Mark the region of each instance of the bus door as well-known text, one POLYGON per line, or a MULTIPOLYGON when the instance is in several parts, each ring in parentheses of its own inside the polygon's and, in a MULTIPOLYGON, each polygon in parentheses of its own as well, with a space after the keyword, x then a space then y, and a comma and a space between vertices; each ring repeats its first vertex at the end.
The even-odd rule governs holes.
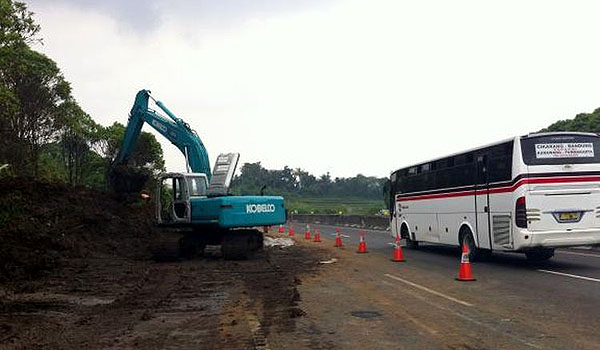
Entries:
POLYGON ((487 154, 481 154, 477 156, 476 167, 475 207, 476 217, 476 229, 477 233, 475 239, 479 248, 487 248, 491 249, 490 214, 489 188, 488 171, 488 158, 487 154))

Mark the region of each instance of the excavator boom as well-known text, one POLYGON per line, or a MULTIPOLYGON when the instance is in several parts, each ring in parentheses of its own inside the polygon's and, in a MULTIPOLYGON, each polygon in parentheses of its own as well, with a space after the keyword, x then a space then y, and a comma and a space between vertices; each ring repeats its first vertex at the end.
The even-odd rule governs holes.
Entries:
POLYGON ((156 101, 156 105, 171 119, 168 119, 149 108, 150 91, 146 90, 142 90, 137 93, 134 104, 130 112, 129 120, 126 129, 120 150, 115 160, 115 165, 122 165, 126 164, 131 154, 140 135, 143 124, 147 123, 156 130, 178 148, 186 158, 187 167, 196 173, 204 173, 210 181, 211 176, 211 172, 208 154, 205 147, 195 131, 190 128, 190 126, 181 119, 177 117, 160 101, 156 101))

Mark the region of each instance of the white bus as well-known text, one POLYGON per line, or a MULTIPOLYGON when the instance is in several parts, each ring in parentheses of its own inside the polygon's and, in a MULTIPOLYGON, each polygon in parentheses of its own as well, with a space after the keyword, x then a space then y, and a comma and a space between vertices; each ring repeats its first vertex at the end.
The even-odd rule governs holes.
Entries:
POLYGON ((425 242, 468 247, 472 260, 495 251, 523 252, 531 260, 545 260, 553 257, 555 248, 600 244, 600 136, 588 133, 559 132, 530 134, 397 170, 390 175, 390 209, 392 234, 401 236, 410 248, 416 248, 420 242, 425 242))

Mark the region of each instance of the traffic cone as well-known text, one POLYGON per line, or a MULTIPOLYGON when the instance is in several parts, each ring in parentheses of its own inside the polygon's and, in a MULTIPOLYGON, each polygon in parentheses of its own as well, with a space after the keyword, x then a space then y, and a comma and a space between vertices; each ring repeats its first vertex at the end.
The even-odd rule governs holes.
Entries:
POLYGON ((394 248, 394 255, 392 261, 395 262, 405 262, 402 249, 400 245, 400 237, 397 233, 396 238, 396 240, 394 248))
POLYGON ((472 276, 471 266, 470 266, 468 249, 466 245, 462 245, 462 253, 460 266, 458 276, 455 280, 462 281, 473 281, 477 280, 472 276))
POLYGON ((365 233, 361 234, 357 253, 367 253, 367 249, 365 239, 365 233))
POLYGON ((280 225, 278 231, 278 233, 283 234, 285 231, 283 225, 280 225))
POLYGON ((308 225, 306 225, 305 238, 306 240, 310 240, 311 239, 310 226, 308 225))
POLYGON ((341 236, 340 231, 339 229, 336 229, 336 236, 335 240, 334 247, 343 247, 343 244, 341 236))
POLYGON ((289 227, 288 234, 290 237, 294 237, 295 236, 295 232, 293 227, 292 225, 289 227))
POLYGON ((312 242, 322 242, 321 239, 320 231, 321 230, 317 229, 314 237, 314 241, 312 242))

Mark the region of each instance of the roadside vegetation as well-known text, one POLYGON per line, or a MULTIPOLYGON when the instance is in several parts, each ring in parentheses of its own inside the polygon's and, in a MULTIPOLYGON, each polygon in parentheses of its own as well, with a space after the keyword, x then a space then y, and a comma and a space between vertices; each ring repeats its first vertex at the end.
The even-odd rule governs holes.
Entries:
POLYGON ((269 194, 283 195, 286 200, 286 207, 291 213, 308 214, 340 214, 375 215, 385 208, 384 193, 386 178, 369 177, 360 174, 354 177, 344 178, 332 178, 328 173, 317 177, 299 168, 293 169, 286 166, 280 170, 270 170, 262 167, 261 162, 255 163, 246 163, 242 166, 238 176, 233 180, 232 189, 234 193, 245 195, 269 194))
MULTIPOLYGON (((115 156, 124 132, 124 125, 117 123, 103 127, 84 111, 72 95, 71 86, 53 60, 33 48, 44 43, 39 36, 40 26, 35 23, 32 12, 28 10, 25 3, 8 0, 0 0, 0 123, 0 166, 8 165, 0 172, 0 176, 24 176, 47 181, 106 188, 106 173, 115 156)), ((152 134, 144 132, 137 145, 132 158, 133 165, 146 168, 153 172, 164 170, 163 154, 160 145, 152 134)), ((126 114, 121 119, 126 120, 126 114)))

